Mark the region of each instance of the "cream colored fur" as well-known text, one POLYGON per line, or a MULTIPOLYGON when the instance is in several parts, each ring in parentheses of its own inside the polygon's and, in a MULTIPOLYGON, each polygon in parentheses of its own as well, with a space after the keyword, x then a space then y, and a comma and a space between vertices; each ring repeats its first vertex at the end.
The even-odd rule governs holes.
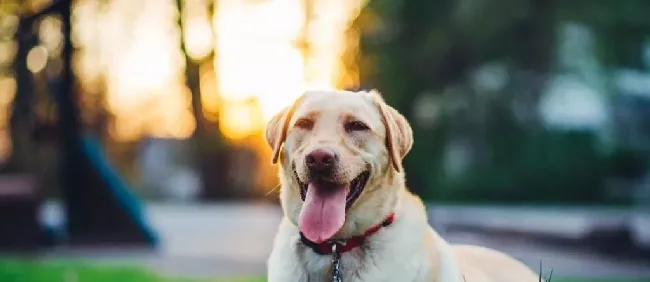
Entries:
POLYGON ((537 282, 537 275, 521 263, 499 252, 476 246, 450 246, 428 224, 425 208, 421 200, 407 190, 401 161, 413 144, 411 128, 405 118, 394 109, 386 104, 377 92, 311 91, 306 93, 292 105, 275 116, 267 125, 266 138, 274 151, 273 162, 280 161, 281 200, 284 216, 275 239, 273 249, 268 261, 268 282, 308 282, 331 281, 329 277, 331 256, 317 254, 301 243, 297 224, 302 205, 298 184, 290 164, 295 164, 297 177, 306 182, 305 155, 320 145, 335 146, 340 155, 340 165, 336 172, 336 178, 344 182, 349 182, 365 169, 371 171, 371 177, 361 195, 347 213, 345 223, 333 238, 345 238, 361 234, 369 228, 381 222, 392 210, 396 214, 393 224, 381 230, 367 239, 365 245, 343 254, 341 259, 344 282, 419 281, 426 282, 472 282, 537 282), (343 125, 351 120, 358 120, 368 125, 369 131, 346 132, 343 125), (294 126, 299 122, 312 121, 310 128, 294 126))

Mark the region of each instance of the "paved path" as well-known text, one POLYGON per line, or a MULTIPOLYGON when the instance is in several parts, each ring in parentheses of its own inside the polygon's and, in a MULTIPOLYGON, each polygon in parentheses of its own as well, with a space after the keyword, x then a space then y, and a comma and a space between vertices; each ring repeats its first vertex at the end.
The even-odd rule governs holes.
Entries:
POLYGON ((224 204, 205 206, 150 206, 148 210, 152 223, 161 235, 163 259, 151 259, 150 264, 154 267, 182 274, 231 276, 240 275, 261 274, 265 273, 265 262, 270 252, 274 235, 276 231, 282 215, 281 211, 277 206, 267 205, 224 204))
POLYGON ((455 225, 507 230, 514 230, 542 235, 549 235, 569 239, 577 239, 584 238, 597 230, 615 230, 632 229, 637 237, 637 243, 646 243, 650 248, 650 209, 638 209, 593 207, 574 207, 500 206, 481 205, 471 206, 459 206, 430 204, 428 210, 430 219, 434 222, 451 223, 455 225))
MULTIPOLYGON (((263 275, 265 271, 265 261, 271 249, 273 237, 281 217, 281 211, 277 206, 261 204, 230 204, 195 206, 182 206, 155 204, 147 206, 147 215, 160 234, 162 246, 156 253, 128 252, 119 251, 98 253, 91 251, 66 254, 70 256, 77 255, 90 258, 98 262, 117 264, 139 263, 173 276, 225 277, 243 275, 263 275)), ((451 243, 467 243, 488 246, 508 253, 522 260, 537 270, 541 259, 545 269, 554 268, 554 276, 581 276, 586 277, 621 276, 650 277, 650 263, 644 263, 604 257, 600 254, 510 237, 453 231, 446 231, 440 227, 441 234, 451 243)), ((492 216, 484 214, 474 214, 475 219, 489 221, 492 216)), ((61 256, 62 252, 54 252, 52 256, 61 256)))

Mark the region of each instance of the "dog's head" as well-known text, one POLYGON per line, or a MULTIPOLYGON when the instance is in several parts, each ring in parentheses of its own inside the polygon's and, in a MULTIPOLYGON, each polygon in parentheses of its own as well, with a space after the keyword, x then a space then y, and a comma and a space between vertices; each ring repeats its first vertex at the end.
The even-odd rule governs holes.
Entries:
POLYGON ((273 164, 280 160, 281 199, 285 213, 307 238, 318 243, 334 237, 344 237, 358 234, 381 221, 394 207, 404 185, 402 160, 412 146, 412 131, 406 119, 394 109, 386 104, 377 91, 361 92, 333 91, 314 91, 306 93, 291 105, 273 117, 266 127, 266 138, 273 150, 273 164))

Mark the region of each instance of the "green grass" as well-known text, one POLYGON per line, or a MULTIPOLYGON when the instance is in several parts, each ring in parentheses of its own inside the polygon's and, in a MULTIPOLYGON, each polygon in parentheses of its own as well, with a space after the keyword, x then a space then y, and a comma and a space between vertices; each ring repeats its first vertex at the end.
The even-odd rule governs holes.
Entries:
POLYGON ((557 279, 553 278, 551 282, 647 282, 650 280, 646 279, 561 279, 557 279))
POLYGON ((263 282, 266 280, 262 277, 223 279, 194 279, 174 277, 166 277, 154 273, 143 268, 118 266, 101 266, 74 261, 52 260, 45 261, 33 260, 14 260, 0 259, 0 281, 3 282, 263 282))
MULTIPOLYGON (((72 261, 63 261, 51 260, 47 261, 29 260, 14 260, 0 259, 0 281, 3 282, 262 282, 266 281, 264 277, 241 278, 225 279, 192 279, 184 278, 164 277, 144 269, 135 267, 101 266, 72 261)), ((650 280, 600 279, 562 279, 553 277, 552 282, 647 282, 650 280)))

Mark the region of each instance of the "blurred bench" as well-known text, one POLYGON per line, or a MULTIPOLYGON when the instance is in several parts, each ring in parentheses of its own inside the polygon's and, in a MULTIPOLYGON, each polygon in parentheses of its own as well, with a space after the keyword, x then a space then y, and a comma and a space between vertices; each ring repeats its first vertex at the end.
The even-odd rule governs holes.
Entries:
POLYGON ((44 241, 43 233, 38 220, 40 203, 40 198, 38 194, 36 180, 31 175, 0 175, 0 251, 8 250, 15 251, 33 249, 42 245, 44 241))

